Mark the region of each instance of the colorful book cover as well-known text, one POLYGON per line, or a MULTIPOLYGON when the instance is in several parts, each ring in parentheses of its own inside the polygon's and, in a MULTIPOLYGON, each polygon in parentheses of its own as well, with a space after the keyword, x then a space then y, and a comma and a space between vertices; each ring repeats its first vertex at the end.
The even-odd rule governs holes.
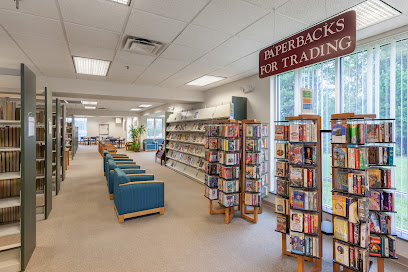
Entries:
POLYGON ((358 124, 351 124, 350 127, 350 131, 351 143, 356 144, 360 143, 360 137, 358 128, 358 124))
POLYGON ((346 266, 349 266, 349 246, 336 241, 335 244, 335 258, 336 262, 340 263, 346 266))
POLYGON ((367 124, 366 126, 367 142, 377 142, 378 140, 378 126, 375 124, 367 124))
POLYGON ((381 176, 381 170, 377 169, 368 169, 368 174, 369 188, 378 188, 382 187, 381 176))
POLYGON ((381 210, 381 192, 375 191, 370 191, 369 194, 369 210, 381 210))
POLYGON ((302 168, 290 166, 289 171, 289 175, 290 185, 296 187, 303 187, 303 170, 302 168))
POLYGON ((289 147, 289 162, 292 164, 302 164, 303 162, 303 146, 300 144, 290 144, 289 147))
POLYGON ((333 148, 333 164, 336 168, 337 167, 347 168, 347 148, 333 148))
POLYGON ((346 124, 335 124, 333 125, 332 126, 332 143, 346 143, 346 124))
POLYGON ((291 252, 297 254, 302 254, 302 256, 305 252, 304 243, 304 234, 296 233, 291 233, 290 236, 291 252))
POLYGON ((333 175, 334 173, 336 178, 335 183, 335 189, 340 190, 344 192, 348 192, 349 185, 348 184, 348 179, 349 173, 341 171, 338 169, 333 169, 333 175))
POLYGON ((288 196, 288 193, 289 185, 287 180, 279 178, 277 178, 277 194, 280 195, 284 196, 288 196))
POLYGON ((346 197, 344 196, 338 195, 334 195, 332 196, 333 214, 345 217, 347 216, 346 197))
POLYGON ((306 146, 303 148, 304 154, 303 158, 304 164, 312 165, 316 163, 316 147, 312 146, 306 146))
POLYGON ((290 230, 299 232, 303 232, 303 223, 304 217, 303 213, 299 212, 291 211, 290 214, 290 230))
POLYGON ((337 239, 348 242, 348 221, 345 219, 337 217, 335 217, 333 221, 334 237, 337 239))
POLYGON ((287 233, 288 229, 287 221, 287 217, 286 215, 282 215, 278 214, 277 217, 277 230, 278 232, 287 233))
POLYGON ((286 164, 288 163, 284 162, 277 161, 276 164, 276 176, 281 177, 285 177, 286 175, 286 164))
POLYGON ((371 236, 370 238, 369 251, 369 255, 371 256, 380 257, 381 255, 381 239, 379 237, 371 236))
POLYGON ((275 201, 275 212, 278 213, 282 214, 286 214, 287 206, 287 199, 282 198, 278 197, 277 197, 275 201))
POLYGON ((287 137, 287 135, 288 127, 284 125, 275 125, 275 140, 288 140, 287 137))
POLYGON ((305 191, 297 190, 292 190, 292 207, 295 208, 303 210, 306 208, 306 202, 305 204, 306 197, 305 199, 306 193, 305 191))
POLYGON ((292 142, 300 142, 300 136, 299 125, 295 124, 291 124, 293 125, 289 125, 289 141, 292 142))
POLYGON ((276 143, 276 158, 283 159, 287 158, 286 157, 286 143, 276 143))

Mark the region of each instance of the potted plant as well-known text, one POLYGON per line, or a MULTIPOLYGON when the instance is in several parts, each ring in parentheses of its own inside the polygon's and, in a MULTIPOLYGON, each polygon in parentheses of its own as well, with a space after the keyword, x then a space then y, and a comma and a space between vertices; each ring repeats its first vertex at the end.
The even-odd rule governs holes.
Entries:
POLYGON ((146 132, 146 129, 144 125, 143 124, 138 127, 133 127, 135 126, 131 125, 129 133, 133 141, 132 145, 128 148, 131 150, 135 152, 139 152, 140 151, 141 143, 140 138, 142 134, 146 132))

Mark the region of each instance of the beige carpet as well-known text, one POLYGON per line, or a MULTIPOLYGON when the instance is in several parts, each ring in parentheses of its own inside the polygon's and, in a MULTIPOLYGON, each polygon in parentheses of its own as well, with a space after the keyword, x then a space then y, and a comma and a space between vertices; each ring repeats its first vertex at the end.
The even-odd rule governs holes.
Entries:
MULTIPOLYGON (((113 201, 109 200, 107 187, 102 168, 102 159, 95 146, 80 146, 77 155, 68 168, 66 180, 62 183, 60 195, 53 198, 53 209, 48 220, 39 222, 37 229, 37 246, 26 271, 133 271, 296 271, 296 258, 281 256, 281 235, 275 232, 276 224, 275 216, 272 210, 265 208, 257 225, 236 217, 229 225, 225 225, 223 215, 208 215, 208 200, 203 197, 204 187, 169 169, 154 163, 154 152, 128 153, 139 164, 158 179, 165 181, 165 215, 151 215, 128 220, 119 225, 113 206, 113 201)), ((325 236, 324 246, 323 271, 332 271, 332 245, 330 237, 325 236)), ((391 261, 386 260, 386 271, 407 271, 407 269, 391 261)))

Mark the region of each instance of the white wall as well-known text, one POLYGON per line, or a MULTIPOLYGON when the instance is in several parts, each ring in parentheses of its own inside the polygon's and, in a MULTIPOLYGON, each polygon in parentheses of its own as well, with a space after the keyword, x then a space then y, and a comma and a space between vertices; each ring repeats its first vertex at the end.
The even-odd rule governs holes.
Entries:
POLYGON ((122 138, 126 136, 126 131, 124 131, 123 126, 123 121, 126 118, 122 118, 122 123, 118 124, 115 123, 115 117, 88 117, 87 120, 87 133, 88 137, 97 136, 99 136, 99 124, 109 124, 109 136, 118 137, 122 138))

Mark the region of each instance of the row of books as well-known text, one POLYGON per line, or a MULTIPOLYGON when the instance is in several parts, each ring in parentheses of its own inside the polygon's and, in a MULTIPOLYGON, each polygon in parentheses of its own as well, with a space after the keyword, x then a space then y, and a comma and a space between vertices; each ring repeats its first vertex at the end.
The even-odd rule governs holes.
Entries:
POLYGON ((206 141, 205 147, 208 149, 216 149, 224 151, 232 152, 241 150, 241 139, 237 138, 226 138, 208 137, 206 141))
POLYGON ((210 199, 211 200, 217 200, 219 196, 218 188, 212 188, 205 186, 205 191, 204 196, 210 199))
POLYGON ((246 139, 245 144, 245 150, 248 152, 261 152, 263 147, 263 141, 260 140, 262 139, 246 139))
POLYGON ((39 124, 45 124, 45 112, 43 111, 37 111, 36 114, 36 123, 39 124))
POLYGON ((218 181, 218 187, 219 191, 221 191, 225 193, 235 193, 239 192, 240 188, 239 184, 239 180, 227 180, 219 178, 218 181))
POLYGON ((292 232, 290 234, 290 249, 291 253, 309 256, 314 257, 320 257, 319 250, 319 238, 317 237, 308 236, 302 233, 292 232))
POLYGON ((21 184, 20 179, 9 179, 5 180, 0 180, 0 198, 20 196, 21 184))
POLYGON ((44 175, 45 173, 45 160, 41 161, 36 161, 36 174, 37 176, 44 175))
POLYGON ((36 149, 36 158, 44 158, 45 156, 45 145, 43 145, 37 144, 36 149))
POLYGON ((312 165, 316 164, 316 146, 306 146, 302 144, 279 143, 276 143, 276 159, 288 159, 290 164, 303 164, 312 165))
POLYGON ((366 169, 368 165, 368 157, 367 148, 333 148, 333 166, 336 167, 356 169, 366 169))
POLYGON ((239 179, 240 175, 240 167, 238 166, 230 166, 218 165, 218 176, 224 179, 239 179))
POLYGON ((260 207, 262 203, 262 196, 261 194, 247 193, 246 191, 245 196, 245 205, 251 206, 255 206, 260 207))
POLYGON ((206 126, 206 135, 209 137, 219 136, 220 137, 240 137, 241 135, 241 126, 238 124, 223 124, 221 125, 210 125, 206 126))
POLYGON ((247 124, 246 127, 246 137, 267 137, 269 134, 268 130, 268 125, 266 124, 247 124))
POLYGON ((186 144, 177 142, 173 142, 169 141, 167 145, 167 148, 177 150, 188 153, 193 154, 199 156, 204 156, 204 151, 205 151, 203 146, 199 146, 192 144, 186 144))
POLYGON ((193 123, 189 122, 187 123, 169 124, 167 127, 166 131, 203 131, 204 133, 205 124, 203 123, 193 123))
POLYGON ((290 190, 290 204, 292 209, 296 209, 310 211, 317 211, 318 207, 318 195, 316 191, 306 191, 298 189, 294 189, 290 190))
POLYGON ((168 158, 185 163, 198 168, 202 169, 204 165, 204 160, 193 155, 189 155, 184 153, 181 153, 176 151, 170 150, 167 154, 167 158, 168 158))
POLYGON ((347 193, 361 195, 365 196, 368 191, 369 187, 370 187, 368 183, 364 172, 345 172, 337 169, 333 169, 333 176, 336 176, 334 183, 334 189, 347 193))
POLYGON ((317 168, 302 168, 293 166, 289 166, 289 176, 290 186, 295 187, 317 188, 318 176, 317 168))
POLYGON ((332 124, 332 143, 345 143, 358 144, 373 143, 392 142, 393 136, 393 126, 392 122, 387 122, 380 124, 366 124, 362 123, 344 124, 332 124))
POLYGON ((317 128, 317 124, 292 124, 290 125, 275 125, 275 140, 287 140, 291 142, 317 142, 318 135, 317 128))
POLYGON ((227 153, 224 151, 210 150, 206 150, 205 153, 205 159, 209 162, 219 162, 220 164, 229 165, 236 165, 240 164, 240 153, 227 153))
POLYGON ((21 135, 20 130, 21 132, 20 127, 0 127, 0 147, 19 147, 20 145, 20 139, 21 135))
POLYGON ((344 217, 348 217, 348 221, 355 223, 368 221, 368 199, 364 197, 353 197, 345 196, 340 194, 334 193, 332 197, 333 214, 344 217))
POLYGON ((199 144, 204 144, 204 136, 200 134, 186 133, 168 133, 167 137, 166 135, 166 140, 175 140, 185 142, 187 142, 199 144))
POLYGON ((261 153, 255 153, 247 152, 246 155, 245 162, 247 165, 250 164, 259 164, 264 161, 264 158, 261 153))
POLYGON ((0 99, 0 120, 20 120, 20 108, 17 108, 17 102, 12 102, 7 99, 8 98, 2 98, 4 99, 0 99))
POLYGON ((346 219, 338 217, 334 217, 333 223, 334 237, 335 239, 350 243, 364 248, 368 246, 370 234, 369 227, 367 223, 354 223, 350 222, 346 219))
POLYGON ((382 191, 377 191, 371 190, 369 193, 369 209, 373 211, 394 211, 394 193, 382 191))
POLYGON ((391 234, 392 216, 389 215, 384 213, 369 212, 370 229, 370 233, 387 234, 391 234))
POLYGON ((36 179, 36 191, 40 191, 45 189, 45 178, 40 178, 36 179))
POLYGON ((396 258, 396 238, 390 235, 372 235, 370 238, 369 250, 369 254, 370 256, 379 257, 391 257, 396 258))
POLYGON ((246 180, 245 183, 245 191, 248 192, 257 193, 261 193, 263 188, 268 185, 266 177, 265 178, 257 180, 246 180))
POLYGON ((318 221, 318 215, 314 215, 301 212, 297 211, 291 211, 290 214, 290 230, 293 231, 306 233, 311 234, 317 234, 319 230, 318 229, 319 224, 318 221))
POLYGON ((204 183, 206 185, 209 187, 214 188, 218 188, 218 176, 216 175, 211 175, 205 174, 204 183))
POLYGON ((289 199, 288 199, 277 197, 275 200, 275 212, 281 214, 289 215, 289 199))
POLYGON ((0 171, 1 173, 6 172, 16 172, 20 171, 20 151, 13 151, 9 152, 0 152, 0 171))
POLYGON ((249 179, 258 179, 263 178, 261 177, 269 172, 268 162, 262 162, 261 164, 257 165, 247 165, 245 169, 245 177, 249 179))
POLYGON ((239 204, 239 193, 233 194, 226 194, 221 191, 219 191, 219 203, 225 207, 229 207, 238 206, 239 204))
POLYGON ((14 206, 16 207, 0 208, 0 223, 6 223, 15 222, 20 220, 20 206, 14 206))
POLYGON ((36 131, 36 141, 45 141, 45 127, 38 128, 37 126, 36 131))
POLYGON ((367 272, 369 268, 369 253, 367 249, 364 249, 353 246, 348 245, 339 241, 335 241, 335 249, 334 258, 336 262, 350 268, 363 272, 367 272))
POLYGON ((369 186, 371 188, 391 188, 392 184, 391 169, 377 168, 379 169, 373 168, 372 169, 368 169, 367 174, 368 172, 369 186))

